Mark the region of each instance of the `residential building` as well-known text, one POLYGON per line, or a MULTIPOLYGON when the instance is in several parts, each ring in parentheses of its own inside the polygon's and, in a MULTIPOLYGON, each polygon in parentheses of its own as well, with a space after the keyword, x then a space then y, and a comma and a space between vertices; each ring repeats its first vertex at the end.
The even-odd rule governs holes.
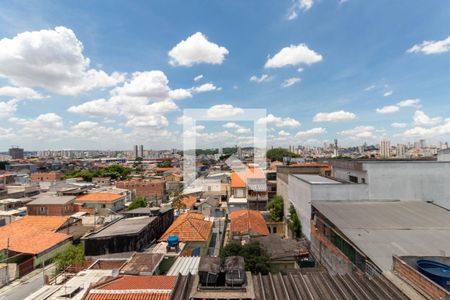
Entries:
POLYGON ((219 196, 221 201, 226 201, 230 193, 230 183, 229 174, 225 173, 214 173, 206 176, 206 177, 203 181, 203 197, 215 196, 219 196))
POLYGON ((248 241, 251 237, 266 236, 270 234, 266 223, 264 218, 261 213, 261 212, 253 210, 237 210, 229 213, 230 223, 230 231, 233 240, 243 241, 242 240, 248 241))
POLYGON ((185 249, 191 249, 200 248, 201 254, 206 253, 207 248, 212 235, 213 222, 211 221, 205 220, 203 214, 195 212, 186 212, 188 213, 181 214, 173 223, 162 236, 159 241, 163 241, 166 242, 169 236, 178 236, 180 242, 186 243, 185 249))
POLYGON ((81 205, 85 208, 89 208, 93 209, 97 213, 103 215, 107 215, 112 212, 116 212, 125 208, 125 200, 126 196, 121 194, 112 193, 104 192, 100 192, 96 193, 90 193, 76 197, 75 203, 81 205))
POLYGON ((258 167, 248 167, 241 171, 231 173, 231 196, 229 199, 229 210, 231 211, 244 208, 259 210, 265 210, 268 202, 268 196, 266 176, 263 170, 258 167))
POLYGON ((33 172, 35 173, 31 173, 30 176, 31 182, 54 182, 62 180, 62 176, 61 172, 33 172))
POLYGON ((17 146, 12 146, 9 150, 9 154, 13 160, 20 159, 24 159, 24 149, 17 146))
POLYGON ((396 151, 396 157, 399 158, 406 158, 406 145, 402 144, 397 144, 396 151))
POLYGON ((391 141, 387 140, 383 139, 385 140, 381 140, 380 145, 380 149, 379 151, 380 157, 385 158, 390 158, 391 155, 390 142, 391 141))
POLYGON ((126 180, 124 181, 120 181, 116 183, 116 187, 126 189, 132 191, 135 197, 143 197, 149 200, 162 201, 167 199, 166 185, 164 180, 126 180))
POLYGON ((93 177, 91 182, 97 186, 103 187, 106 186, 111 186, 112 182, 111 177, 93 177))
POLYGON ((8 198, 0 200, 0 211, 5 211, 18 209, 27 205, 25 204, 33 200, 32 199, 27 197, 25 198, 16 198, 18 199, 12 198, 8 198))
POLYGON ((78 205, 75 205, 75 196, 65 196, 47 195, 43 195, 30 202, 26 204, 28 215, 32 215, 53 216, 62 216, 71 215, 78 211, 78 205))
POLYGON ((132 258, 123 265, 120 270, 120 274, 131 275, 138 275, 143 276, 158 275, 160 274, 159 270, 159 266, 161 262, 165 259, 163 254, 143 252, 144 253, 137 253, 133 254, 132 258))

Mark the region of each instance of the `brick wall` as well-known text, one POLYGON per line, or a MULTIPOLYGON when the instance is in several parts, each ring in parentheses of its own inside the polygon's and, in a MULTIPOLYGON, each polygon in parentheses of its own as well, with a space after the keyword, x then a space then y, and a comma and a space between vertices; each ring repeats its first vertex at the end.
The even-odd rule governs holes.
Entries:
POLYGON ((450 299, 450 295, 442 288, 413 268, 396 256, 393 256, 393 268, 395 272, 405 279, 411 283, 411 285, 433 299, 443 299, 448 300, 450 299))
POLYGON ((155 181, 151 180, 145 181, 147 180, 129 180, 127 181, 121 181, 116 183, 116 187, 126 189, 132 191, 136 197, 143 197, 149 199, 166 199, 166 188, 165 181, 159 180, 155 181))
POLYGON ((34 182, 52 182, 61 180, 62 176, 60 172, 36 172, 31 174, 31 181, 34 182))
POLYGON ((55 216, 59 216, 70 215, 78 211, 77 207, 73 204, 61 205, 62 204, 54 205, 32 205, 28 204, 27 207, 27 211, 28 215, 38 215, 55 216))

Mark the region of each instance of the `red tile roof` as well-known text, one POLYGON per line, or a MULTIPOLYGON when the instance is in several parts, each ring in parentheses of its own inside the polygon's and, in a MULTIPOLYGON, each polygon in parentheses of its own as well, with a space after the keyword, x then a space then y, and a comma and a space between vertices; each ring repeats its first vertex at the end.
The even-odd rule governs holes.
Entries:
POLYGON ((109 203, 114 202, 124 197, 123 195, 119 194, 103 192, 99 193, 88 193, 88 194, 77 197, 75 202, 77 203, 94 202, 102 202, 109 203))
POLYGON ((246 183, 245 178, 241 173, 240 173, 235 172, 231 173, 231 188, 244 188, 246 187, 246 183))
POLYGON ((259 211, 251 210, 237 210, 239 211, 234 211, 230 214, 231 226, 231 230, 232 234, 237 235, 264 236, 269 235, 268 228, 263 216, 259 211))
POLYGON ((248 178, 255 179, 263 179, 267 178, 264 172, 261 168, 257 167, 247 167, 245 170, 231 173, 231 188, 244 188, 246 187, 246 183, 248 178))
POLYGON ((197 200, 196 196, 195 196, 189 195, 191 196, 186 196, 182 199, 182 203, 184 204, 187 209, 192 209, 193 205, 197 202, 197 200))
POLYGON ((120 276, 115 279, 113 279, 95 286, 89 292, 86 299, 91 300, 169 300, 175 286, 177 276, 120 276))
POLYGON ((166 241, 168 237, 174 235, 178 236, 180 241, 184 242, 193 241, 206 241, 208 240, 213 226, 213 222, 205 220, 203 214, 195 212, 189 212, 181 215, 176 219, 163 235, 159 241, 166 241))
POLYGON ((71 238, 71 236, 64 233, 59 233, 55 231, 69 220, 69 217, 51 216, 27 216, 0 228, 0 251, 7 248, 11 251, 20 253, 37 254, 41 253, 71 238))

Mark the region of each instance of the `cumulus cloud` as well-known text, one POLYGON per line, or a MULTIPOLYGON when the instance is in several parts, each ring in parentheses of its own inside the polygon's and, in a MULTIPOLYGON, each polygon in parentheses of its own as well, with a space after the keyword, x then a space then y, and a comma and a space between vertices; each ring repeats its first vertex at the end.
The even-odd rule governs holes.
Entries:
POLYGON ((406 125, 408 124, 404 123, 395 122, 391 124, 391 127, 396 128, 404 128, 408 126, 406 125))
POLYGON ((83 55, 83 46, 71 29, 59 26, 53 29, 37 31, 22 32, 11 39, 6 38, 0 39, 0 77, 6 78, 12 85, 23 87, 42 87, 52 92, 64 95, 75 95, 96 88, 110 87, 116 85, 124 80, 124 74, 115 72, 110 75, 103 71, 90 68, 90 60, 83 55))
POLYGON ((428 138, 440 136, 449 135, 450 133, 450 119, 447 119, 443 124, 427 128, 418 126, 407 130, 401 134, 400 135, 400 136, 407 137, 421 137, 428 138))
POLYGON ((125 82, 122 86, 114 88, 111 92, 112 95, 126 96, 133 97, 140 97, 149 98, 153 100, 159 100, 166 99, 168 95, 170 89, 168 85, 169 81, 163 71, 155 70, 154 71, 136 72, 132 74, 132 78, 125 82))
POLYGON ((207 117, 210 118, 221 118, 239 115, 244 113, 244 111, 242 108, 234 107, 233 105, 229 104, 218 104, 220 105, 215 105, 211 107, 207 110, 207 117))
POLYGON ((282 49, 276 54, 273 57, 269 58, 265 64, 265 68, 279 68, 287 66, 292 65, 292 66, 302 64, 310 65, 318 62, 322 60, 322 55, 307 47, 307 45, 302 43, 297 45, 291 45, 282 49))
POLYGON ((418 126, 433 126, 438 124, 442 122, 443 121, 442 117, 430 117, 423 112, 424 111, 417 110, 414 115, 413 120, 414 120, 414 124, 418 126))
POLYGON ((254 82, 259 83, 266 81, 268 81, 270 78, 268 74, 263 74, 259 77, 255 75, 254 75, 250 77, 250 81, 254 82))
POLYGON ((170 58, 169 63, 174 66, 185 66, 189 67, 195 64, 205 63, 208 64, 222 64, 226 55, 230 52, 225 48, 209 41, 203 33, 198 32, 177 44, 175 47, 170 50, 168 54, 170 58))
POLYGON ((280 85, 285 88, 293 85, 299 82, 300 82, 301 79, 297 77, 294 77, 284 80, 282 84, 280 85))
POLYGON ((285 136, 290 136, 290 133, 285 131, 286 130, 282 130, 278 132, 278 135, 280 136, 287 137, 285 136))
POLYGON ((212 91, 220 91, 222 88, 215 86, 213 83, 209 82, 196 87, 191 88, 190 91, 194 92, 195 93, 202 93, 212 91))
POLYGON ((313 119, 313 122, 333 122, 344 121, 353 120, 357 118, 356 114, 355 114, 351 112, 347 112, 342 110, 339 111, 326 113, 327 112, 321 112, 316 114, 313 119))
POLYGON ((8 117, 12 115, 16 112, 17 108, 17 104, 18 100, 9 100, 11 101, 6 101, 0 102, 0 117, 8 117))
POLYGON ((168 94, 169 98, 175 100, 179 100, 188 98, 192 98, 192 94, 189 90, 183 89, 179 88, 181 89, 170 90, 168 94))
POLYGON ((23 87, 3 86, 5 87, 0 87, 0 96, 9 97, 10 97, 17 100, 32 99, 42 99, 45 97, 31 88, 23 87))
POLYGON ((273 125, 280 128, 284 127, 289 128, 293 128, 301 126, 300 122, 294 119, 287 117, 283 118, 281 117, 277 117, 272 114, 268 114, 267 116, 262 118, 257 121, 257 124, 262 125, 273 125))
POLYGON ((296 135, 298 137, 304 138, 308 138, 313 136, 322 134, 326 133, 326 129, 324 128, 319 127, 317 128, 313 128, 309 130, 303 131, 298 132, 296 135))
POLYGON ((390 106, 385 106, 381 108, 377 108, 376 111, 377 113, 382 114, 386 114, 393 113, 399 111, 400 108, 398 106, 394 105, 388 105, 390 106))
POLYGON ((387 91, 383 94, 384 97, 388 97, 392 95, 393 93, 393 91, 391 90, 387 91))
POLYGON ((443 40, 433 41, 424 41, 420 44, 416 44, 407 50, 408 53, 422 53, 427 55, 434 54, 438 54, 450 51, 450 36, 443 40))
POLYGON ((421 108, 420 99, 407 99, 403 100, 396 104, 400 107, 408 107, 421 108))
POLYGON ((251 131, 250 129, 242 126, 234 122, 228 122, 224 124, 223 123, 223 127, 229 129, 234 129, 236 133, 242 134, 245 133, 250 133, 251 131))
POLYGON ((339 132, 339 134, 344 136, 348 138, 356 140, 357 139, 372 139, 376 138, 376 137, 374 133, 375 128, 372 126, 357 126, 357 127, 339 132))

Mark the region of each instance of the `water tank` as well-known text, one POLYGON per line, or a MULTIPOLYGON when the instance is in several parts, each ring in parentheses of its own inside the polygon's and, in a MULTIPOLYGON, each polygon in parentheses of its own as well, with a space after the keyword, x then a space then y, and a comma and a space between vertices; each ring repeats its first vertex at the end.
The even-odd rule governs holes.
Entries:
POLYGON ((420 272, 433 281, 447 290, 450 291, 450 266, 436 261, 430 260, 417 260, 416 264, 420 272))
POLYGON ((232 286, 239 286, 243 285, 246 281, 245 264, 244 258, 240 256, 231 256, 226 258, 224 265, 225 275, 225 281, 227 285, 232 286))
POLYGON ((169 236, 167 239, 168 246, 171 247, 176 247, 179 243, 179 237, 177 236, 169 236))

